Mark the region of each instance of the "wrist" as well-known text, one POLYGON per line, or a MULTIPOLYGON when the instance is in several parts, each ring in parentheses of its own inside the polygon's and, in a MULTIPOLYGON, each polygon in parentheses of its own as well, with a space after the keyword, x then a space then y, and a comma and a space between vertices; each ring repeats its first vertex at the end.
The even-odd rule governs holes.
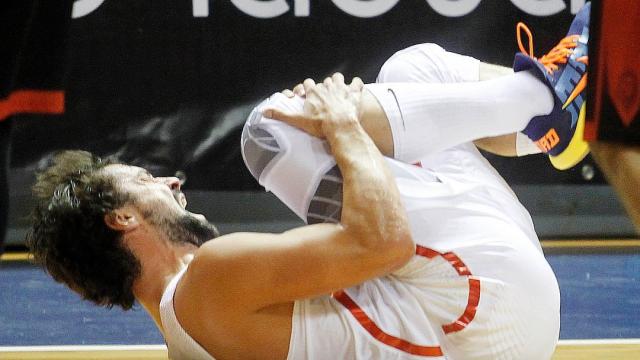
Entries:
POLYGON ((341 160, 345 160, 354 157, 360 156, 364 153, 374 151, 375 146, 364 129, 356 120, 336 127, 326 134, 325 139, 329 145, 330 149, 340 166, 341 160))
POLYGON ((361 132, 364 132, 356 114, 352 114, 354 115, 343 116, 340 121, 336 121, 326 122, 323 123, 322 130, 326 139, 330 139, 339 135, 354 134, 361 132))

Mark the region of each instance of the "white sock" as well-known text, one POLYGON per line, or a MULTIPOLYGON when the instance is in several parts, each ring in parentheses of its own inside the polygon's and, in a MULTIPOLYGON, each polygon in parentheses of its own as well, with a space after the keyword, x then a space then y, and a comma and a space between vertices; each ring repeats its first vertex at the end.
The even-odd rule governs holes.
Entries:
POLYGON ((523 156, 534 154, 538 154, 542 152, 542 150, 528 137, 524 133, 518 132, 516 135, 516 141, 515 145, 516 149, 516 154, 518 157, 523 156))
POLYGON ((488 81, 438 84, 426 83, 396 83, 370 84, 366 87, 378 100, 386 112, 393 133, 394 151, 394 158, 407 162, 415 162, 427 155, 476 139, 513 133, 523 130, 533 117, 550 113, 553 107, 553 97, 549 88, 529 72, 520 72, 488 81))

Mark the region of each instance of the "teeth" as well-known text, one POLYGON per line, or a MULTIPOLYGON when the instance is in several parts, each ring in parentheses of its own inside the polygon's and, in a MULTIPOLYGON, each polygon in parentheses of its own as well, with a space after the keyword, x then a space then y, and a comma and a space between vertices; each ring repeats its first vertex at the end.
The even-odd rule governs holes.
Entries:
POLYGON ((176 200, 183 208, 186 208, 187 203, 186 196, 182 193, 181 193, 177 195, 176 200))

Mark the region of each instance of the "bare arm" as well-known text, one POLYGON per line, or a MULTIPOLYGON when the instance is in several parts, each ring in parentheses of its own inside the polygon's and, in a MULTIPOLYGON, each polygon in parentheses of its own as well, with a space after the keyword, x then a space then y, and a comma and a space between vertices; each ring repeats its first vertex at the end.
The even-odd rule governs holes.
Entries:
POLYGON ((282 234, 259 234, 243 233, 224 236, 203 246, 190 266, 189 275, 182 281, 195 281, 199 292, 208 297, 215 304, 244 312, 256 310, 274 304, 332 292, 390 272, 406 263, 416 252, 397 188, 381 154, 358 122, 357 111, 361 90, 347 87, 340 75, 325 81, 325 85, 307 94, 304 114, 284 114, 274 110, 266 115, 286 122, 327 140, 343 175, 343 197, 342 224, 324 224, 301 227, 282 234))

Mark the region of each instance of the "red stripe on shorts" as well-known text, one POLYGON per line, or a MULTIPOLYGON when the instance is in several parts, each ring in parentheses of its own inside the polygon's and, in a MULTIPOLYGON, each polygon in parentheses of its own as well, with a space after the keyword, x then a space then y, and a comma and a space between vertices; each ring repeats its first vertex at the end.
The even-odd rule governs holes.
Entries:
POLYGON ((460 331, 467 327, 470 322, 474 319, 479 302, 480 296, 480 280, 471 278, 469 278, 469 293, 467 305, 464 312, 455 322, 441 326, 446 334, 454 332, 460 331))
POLYGON ((64 91, 27 90, 16 90, 4 99, 0 100, 0 121, 4 120, 12 115, 22 113, 63 114, 64 110, 65 95, 64 91))
POLYGON ((416 246, 416 254, 422 256, 429 258, 440 256, 447 260, 460 276, 468 276, 469 288, 469 292, 467 304, 463 313, 458 319, 451 323, 441 326, 446 334, 462 330, 467 327, 470 322, 474 319, 480 299, 480 280, 471 277, 472 274, 464 262, 453 252, 441 253, 431 249, 417 245, 416 246))
MULTIPOLYGON (((367 332, 380 342, 400 350, 414 355, 435 357, 436 356, 443 356, 442 349, 438 346, 423 346, 414 344, 408 341, 388 334, 379 328, 375 323, 355 302, 351 297, 343 291, 339 291, 332 294, 333 298, 347 308, 354 317, 367 332)), ((416 244, 416 255, 425 257, 431 259, 437 256, 443 257, 456 271, 461 276, 467 276, 469 284, 469 292, 467 304, 463 313, 458 319, 451 323, 443 325, 442 328, 445 334, 460 331, 467 327, 470 322, 474 319, 480 299, 480 280, 471 277, 472 274, 464 262, 453 252, 442 253, 416 244)))
POLYGON ((388 334, 381 330, 375 323, 344 291, 340 291, 333 294, 334 299, 335 299, 348 309, 355 318, 366 331, 379 341, 387 345, 408 353, 415 355, 423 356, 438 357, 443 355, 441 348, 438 346, 425 346, 417 345, 405 340, 388 334))

